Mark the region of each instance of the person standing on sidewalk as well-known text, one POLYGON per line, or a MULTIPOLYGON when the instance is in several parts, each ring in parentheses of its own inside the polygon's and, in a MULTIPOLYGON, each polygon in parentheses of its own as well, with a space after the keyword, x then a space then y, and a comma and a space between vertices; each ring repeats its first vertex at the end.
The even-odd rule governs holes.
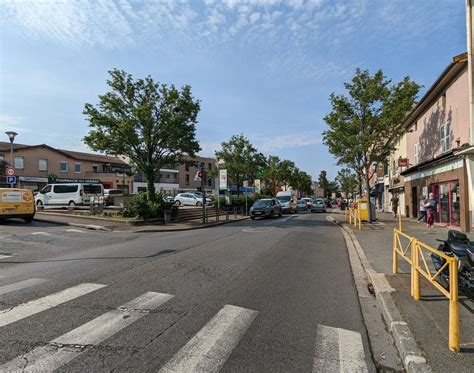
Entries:
POLYGON ((430 192, 432 193, 429 193, 429 197, 424 205, 426 209, 427 219, 427 227, 432 228, 435 220, 436 208, 436 201, 434 198, 434 193, 430 192))
POLYGON ((426 224, 427 220, 426 208, 425 206, 427 198, 423 195, 421 195, 419 207, 420 211, 420 216, 417 220, 418 224, 419 223, 423 220, 426 224))
POLYGON ((391 200, 392 209, 394 218, 396 218, 397 217, 399 202, 398 194, 394 194, 391 200))

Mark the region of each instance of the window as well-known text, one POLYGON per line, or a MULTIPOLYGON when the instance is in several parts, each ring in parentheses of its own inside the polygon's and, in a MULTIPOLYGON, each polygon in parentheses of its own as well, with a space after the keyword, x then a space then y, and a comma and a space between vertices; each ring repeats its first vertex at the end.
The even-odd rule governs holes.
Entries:
POLYGON ((414 129, 415 133, 417 130, 417 122, 415 122, 414 129))
POLYGON ((98 166, 99 165, 95 164, 93 166, 92 164, 92 169, 93 173, 98 173, 98 166))
POLYGON ((66 161, 61 161, 60 164, 60 171, 63 172, 68 172, 68 162, 66 161))
POLYGON ((210 163, 208 163, 208 168, 209 170, 212 169, 212 164, 210 163))
POLYGON ((451 147, 451 133, 450 122, 446 122, 445 124, 441 125, 440 130, 440 139, 442 152, 448 151, 451 147))
POLYGON ((185 185, 189 185, 189 174, 186 174, 185 181, 185 185))
POLYGON ((414 163, 417 164, 418 164, 420 160, 419 157, 420 159, 419 143, 418 143, 414 145, 414 163))
POLYGON ((87 185, 83 185, 83 190, 85 194, 92 194, 101 195, 102 193, 102 186, 99 184, 85 184, 87 185))
POLYGON ((82 164, 80 163, 75 163, 75 173, 81 173, 82 171, 82 164))
POLYGON ((62 194, 67 193, 74 193, 78 191, 78 187, 77 183, 76 185, 63 184, 65 185, 54 185, 54 193, 62 194))
POLYGON ((24 157, 15 157, 14 160, 14 167, 17 169, 24 169, 24 157))
POLYGON ((47 171, 47 160, 43 159, 39 159, 38 162, 38 170, 41 171, 47 171))
POLYGON ((189 171, 189 162, 187 161, 185 161, 185 171, 189 171))
POLYGON ((52 188, 52 186, 50 185, 48 185, 44 187, 42 191, 43 194, 51 192, 52 188))

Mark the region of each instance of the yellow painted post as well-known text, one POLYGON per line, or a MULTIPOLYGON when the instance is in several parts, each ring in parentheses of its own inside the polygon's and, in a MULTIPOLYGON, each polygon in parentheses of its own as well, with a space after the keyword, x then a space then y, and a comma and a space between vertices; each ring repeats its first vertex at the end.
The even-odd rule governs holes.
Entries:
POLYGON ((459 321, 458 289, 458 278, 457 263, 457 259, 453 258, 450 258, 449 266, 450 290, 449 315, 449 349, 455 352, 459 352, 460 348, 459 321))
POLYGON ((420 279, 418 270, 419 266, 419 249, 417 245, 417 240, 413 238, 411 246, 412 254, 412 270, 413 298, 418 301, 420 298, 420 279))
POLYGON ((397 246, 396 231, 396 229, 394 229, 393 238, 393 264, 392 269, 394 274, 398 273, 398 255, 396 250, 397 246))
POLYGON ((401 211, 400 206, 398 206, 398 210, 399 224, 399 230, 402 231, 402 224, 401 211))
POLYGON ((361 217, 360 204, 358 204, 358 229, 361 230, 361 217))

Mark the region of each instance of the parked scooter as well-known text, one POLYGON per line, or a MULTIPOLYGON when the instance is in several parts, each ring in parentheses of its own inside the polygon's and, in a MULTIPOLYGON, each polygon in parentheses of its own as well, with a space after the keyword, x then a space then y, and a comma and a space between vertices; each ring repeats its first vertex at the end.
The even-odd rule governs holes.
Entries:
MULTIPOLYGON (((438 240, 443 243, 439 245, 438 250, 443 252, 458 259, 458 284, 460 289, 470 298, 474 298, 474 241, 470 241, 466 235, 460 232, 451 229, 448 233, 448 240, 438 240)), ((437 271, 445 264, 446 260, 438 255, 433 253, 431 255, 434 266, 437 271)), ((444 281, 449 285, 449 269, 445 268, 440 274, 444 281)))

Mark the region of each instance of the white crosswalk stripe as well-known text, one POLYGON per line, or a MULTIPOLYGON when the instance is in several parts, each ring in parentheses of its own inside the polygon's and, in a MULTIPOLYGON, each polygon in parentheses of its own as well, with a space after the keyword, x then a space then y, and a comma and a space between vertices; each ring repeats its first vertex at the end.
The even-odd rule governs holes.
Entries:
POLYGON ((41 346, 0 366, 0 372, 7 371, 40 372, 38 371, 52 371, 59 368, 85 352, 85 346, 97 345, 129 325, 133 323, 146 315, 148 310, 155 309, 173 297, 172 295, 152 292, 148 292, 140 296, 112 311, 106 313, 50 342, 47 346, 41 346))
POLYGON ((0 286, 0 295, 27 288, 33 286, 43 283, 49 280, 45 279, 37 278, 32 278, 30 279, 29 279, 10 284, 6 285, 0 286))
POLYGON ((330 327, 322 325, 318 325, 317 332, 317 337, 313 367, 313 373, 331 373, 338 372, 342 373, 357 372, 363 373, 368 371, 362 340, 360 333, 339 328, 330 327))
POLYGON ((159 371, 162 372, 218 372, 222 367, 249 327, 255 318, 258 312, 256 311, 230 305, 226 305, 159 371))
POLYGON ((22 319, 33 315, 64 303, 81 296, 105 287, 106 285, 87 283, 81 284, 38 299, 17 305, 17 306, 0 311, 0 327, 4 326, 22 319))

